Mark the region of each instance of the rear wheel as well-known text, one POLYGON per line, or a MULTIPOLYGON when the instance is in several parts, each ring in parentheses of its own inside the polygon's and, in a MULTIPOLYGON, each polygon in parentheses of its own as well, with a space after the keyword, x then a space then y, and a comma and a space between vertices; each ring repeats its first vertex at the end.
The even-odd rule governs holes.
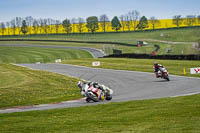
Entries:
POLYGON ((93 95, 89 92, 90 93, 87 93, 88 98, 95 102, 99 102, 99 101, 98 97, 97 97, 93 95))
POLYGON ((88 102, 92 101, 91 100, 91 99, 87 97, 86 100, 88 102))

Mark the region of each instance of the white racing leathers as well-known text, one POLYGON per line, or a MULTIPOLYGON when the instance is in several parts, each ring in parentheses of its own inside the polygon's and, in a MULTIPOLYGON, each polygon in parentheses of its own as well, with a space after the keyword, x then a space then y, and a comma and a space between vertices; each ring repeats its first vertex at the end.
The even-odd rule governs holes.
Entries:
MULTIPOLYGON (((86 92, 88 91, 89 85, 95 85, 93 84, 95 83, 88 82, 90 83, 84 83, 81 90, 81 94, 85 97, 86 97, 86 92)), ((111 92, 111 90, 107 87, 104 85, 99 84, 95 84, 96 85, 94 86, 99 86, 97 87, 105 92, 105 94, 110 94, 111 92)))

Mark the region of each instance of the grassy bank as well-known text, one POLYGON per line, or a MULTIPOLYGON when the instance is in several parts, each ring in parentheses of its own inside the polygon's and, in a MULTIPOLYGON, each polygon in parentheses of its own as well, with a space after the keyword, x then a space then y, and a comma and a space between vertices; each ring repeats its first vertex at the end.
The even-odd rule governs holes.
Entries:
POLYGON ((80 50, 64 49, 43 48, 29 47, 0 47, 0 63, 32 63, 39 62, 43 63, 50 62, 55 62, 56 59, 69 59, 86 58, 92 58, 92 57, 88 52, 80 50))
POLYGON ((118 103, 111 103, 102 105, 62 109, 43 111, 28 112, 7 114, 0 114, 0 132, 4 133, 13 132, 17 133, 38 132, 54 132, 81 133, 91 133, 95 132, 112 133, 120 132, 123 133, 127 133, 131 132, 136 133, 145 133, 149 132, 154 133, 170 133, 174 132, 179 133, 196 133, 200 131, 200 111, 199 113, 200 105, 199 103, 200 99, 200 95, 196 95, 192 96, 188 96, 175 98, 170 98, 151 100, 132 101, 128 102, 118 103))
POLYGON ((0 44, 11 44, 15 45, 20 44, 24 44, 29 45, 27 44, 36 45, 46 45, 65 46, 82 47, 86 47, 99 49, 103 50, 106 54, 111 54, 113 53, 112 49, 117 49, 122 51, 122 53, 142 53, 151 54, 155 49, 154 44, 156 44, 160 46, 160 48, 158 52, 157 53, 158 55, 167 54, 200 54, 200 51, 193 48, 192 49, 192 44, 174 44, 172 49, 172 45, 170 44, 158 42, 155 43, 151 41, 150 40, 149 45, 142 47, 138 48, 138 47, 129 46, 119 45, 110 44, 106 44, 98 43, 100 44, 88 43, 84 43, 66 42, 50 42, 52 41, 47 42, 37 41, 39 42, 29 41, 16 41, 18 42, 12 41, 0 41, 0 44), (169 53, 165 52, 167 51, 165 50, 169 48, 171 48, 172 51, 169 53))
POLYGON ((13 36, 1 37, 1 39, 7 39, 7 38, 11 39, 11 38, 15 39, 19 38, 30 39, 40 39, 38 40, 45 39, 65 40, 69 40, 74 41, 72 40, 81 41, 99 41, 117 42, 122 42, 131 44, 135 44, 137 39, 153 39, 169 41, 188 42, 196 42, 199 38, 200 40, 200 28, 198 27, 194 28, 187 28, 181 29, 183 28, 177 29, 161 30, 149 31, 135 32, 115 33, 109 33, 103 34, 105 33, 93 34, 79 34, 59 35, 34 35, 28 36, 30 35, 24 36, 13 36), (160 36, 161 34, 162 32, 164 36, 160 36))
MULTIPOLYGON (((37 44, 42 44, 59 45, 78 46, 96 48, 104 50, 108 54, 112 54, 111 50, 109 50, 113 48, 117 49, 122 50, 123 53, 150 53, 155 49, 153 45, 156 44, 160 46, 161 48, 158 52, 157 54, 168 54, 166 51, 167 48, 171 48, 173 52, 169 53, 170 54, 200 54, 200 51, 198 50, 193 49, 193 42, 197 42, 200 38, 200 27, 195 28, 176 29, 162 30, 148 31, 136 32, 114 33, 108 33, 86 34, 80 34, 58 35, 36 35, 18 36, 14 36, 0 37, 0 39, 25 39, 30 40, 28 39, 45 40, 58 40, 79 41, 84 41, 105 42, 115 42, 131 44, 136 44, 137 39, 138 40, 146 40, 149 44, 151 44, 146 47, 142 47, 140 48, 127 46, 123 45, 105 44, 99 43, 100 44, 92 43, 87 43, 67 42, 18 42, 16 43, 37 44), (171 45, 170 43, 166 42, 159 42, 162 41, 182 42, 182 43, 171 45), (160 36, 162 32, 164 36, 160 36)), ((12 42, 0 42, 0 44, 3 43, 14 43, 12 42)))
POLYGON ((92 62, 95 61, 100 61, 101 65, 97 68, 103 68, 112 69, 123 70, 138 71, 149 72, 153 72, 153 65, 155 61, 165 66, 168 70, 170 74, 179 75, 184 75, 183 70, 185 68, 187 73, 186 76, 191 76, 200 77, 200 75, 191 75, 190 72, 190 68, 193 68, 200 67, 200 61, 195 61, 177 60, 164 60, 146 59, 134 59, 116 58, 103 58, 99 59, 90 59, 72 60, 67 60, 62 63, 64 63, 76 65, 79 65, 92 67, 92 62))
POLYGON ((76 87, 77 79, 53 73, 42 71, 38 71, 32 70, 25 68, 16 66, 9 64, 0 64, 0 108, 11 107, 16 106, 42 104, 47 103, 51 103, 63 101, 80 98, 81 96, 78 88, 76 87))

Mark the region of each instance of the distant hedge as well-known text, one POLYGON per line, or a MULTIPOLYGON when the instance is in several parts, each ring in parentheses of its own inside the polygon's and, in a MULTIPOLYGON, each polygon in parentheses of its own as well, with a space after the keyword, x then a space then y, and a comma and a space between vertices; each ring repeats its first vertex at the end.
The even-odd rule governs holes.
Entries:
POLYGON ((38 41, 42 42, 40 41, 47 42, 67 42, 82 43, 87 43, 102 44, 112 44, 119 45, 128 46, 137 47, 137 45, 136 44, 132 44, 117 42, 105 42, 101 41, 103 42, 99 41, 80 41, 66 40, 47 40, 41 39, 43 40, 35 39, 0 39, 0 41, 38 41))
POLYGON ((108 58, 112 57, 117 58, 131 58, 146 59, 162 59, 166 60, 164 59, 169 60, 200 60, 200 55, 160 55, 144 54, 114 54, 112 55, 104 56, 104 58, 108 58))

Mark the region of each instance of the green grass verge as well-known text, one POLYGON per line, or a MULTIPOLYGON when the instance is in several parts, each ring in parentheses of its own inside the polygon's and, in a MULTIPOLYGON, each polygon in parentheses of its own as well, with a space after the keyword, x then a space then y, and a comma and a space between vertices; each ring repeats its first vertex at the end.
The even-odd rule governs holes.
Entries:
POLYGON ((80 50, 64 49, 55 48, 57 49, 50 48, 46 48, 26 47, 1 47, 0 45, 0 63, 32 63, 39 62, 43 63, 50 62, 55 62, 56 59, 68 59, 87 58, 92 58, 91 54, 85 51, 80 50))
POLYGON ((84 59, 78 60, 80 59, 74 60, 69 60, 63 61, 63 63, 76 65, 80 65, 85 66, 92 67, 92 62, 95 61, 100 61, 101 65, 98 67, 96 68, 105 68, 110 69, 125 70, 136 71, 149 72, 153 72, 153 65, 155 61, 165 66, 170 74, 179 75, 184 76, 184 72, 183 69, 185 68, 187 73, 186 76, 189 76, 200 77, 200 75, 191 75, 190 72, 190 68, 193 68, 200 67, 200 61, 196 61, 178 60, 164 60, 146 59, 135 59, 117 58, 101 58, 97 59, 84 59))
POLYGON ((177 29, 160 30, 150 31, 135 32, 115 33, 110 33, 102 34, 104 33, 96 34, 79 34, 59 35, 35 35, 29 36, 31 35, 23 36, 13 36, 1 37, 1 39, 16 39, 20 38, 29 39, 39 39, 39 40, 43 39, 47 40, 46 39, 64 40, 68 40, 73 41, 71 40, 82 41, 96 41, 118 42, 122 42, 126 43, 135 44, 137 39, 153 39, 169 41, 188 42, 195 42, 200 39, 200 27, 195 27, 197 28, 189 28, 181 29, 183 28, 177 29), (162 32, 164 35, 163 37, 159 36, 161 35, 162 32), (168 36, 169 34, 170 36, 170 37, 168 36))
POLYGON ((112 48, 113 49, 117 49, 122 51, 122 53, 142 53, 151 54, 154 49, 155 49, 154 44, 156 44, 160 46, 160 50, 156 53, 159 55, 168 54, 200 54, 200 51, 193 48, 192 49, 192 44, 177 44, 173 45, 173 49, 171 44, 157 42, 155 43, 151 41, 149 41, 149 45, 141 47, 140 48, 131 46, 118 45, 108 44, 104 44, 82 43, 64 42, 46 42, 38 41, 40 42, 28 41, 21 41, 17 42, 7 41, 0 41, 0 44, 12 44, 14 45, 21 44, 44 45, 48 45, 65 46, 84 47, 94 48, 103 50, 106 54, 113 54, 112 48), (166 53, 166 49, 168 48, 172 48, 172 52, 168 53, 166 53))
POLYGON ((200 99, 200 95, 196 95, 192 96, 189 96, 173 98, 169 98, 150 100, 131 101, 127 102, 119 103, 111 103, 95 106, 80 107, 64 109, 60 109, 44 111, 26 112, 20 113, 4 114, 0 114, 0 132, 3 133, 13 132, 16 133, 39 132, 66 133, 92 133, 96 132, 103 133, 145 133, 149 132, 154 133, 196 133, 200 131, 200 105, 199 103, 200 99))
POLYGON ((10 107, 17 106, 32 105, 57 102, 64 101, 81 98, 82 97, 76 85, 78 79, 76 79, 69 77, 53 73, 42 71, 38 71, 32 70, 25 68, 16 66, 9 64, 0 64, 0 108, 10 107))

